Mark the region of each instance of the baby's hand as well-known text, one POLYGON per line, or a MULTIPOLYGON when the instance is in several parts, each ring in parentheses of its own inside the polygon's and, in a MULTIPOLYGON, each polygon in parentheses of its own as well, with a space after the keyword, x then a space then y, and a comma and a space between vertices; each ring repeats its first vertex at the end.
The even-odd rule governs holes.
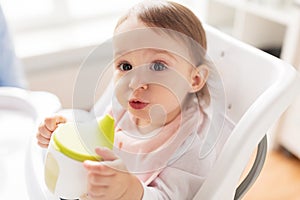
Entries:
POLYGON ((93 200, 124 199, 138 200, 142 199, 143 193, 143 187, 137 177, 127 171, 125 165, 120 158, 119 158, 110 150, 106 148, 97 148, 95 152, 103 158, 103 162, 91 161, 85 161, 84 166, 88 172, 88 189, 87 194, 83 199, 93 200))
POLYGON ((49 144, 53 131, 56 129, 58 124, 67 122, 66 121, 66 117, 65 119, 63 116, 55 116, 51 117, 45 118, 44 122, 39 126, 37 135, 36 136, 38 145, 42 147, 43 148, 47 148, 49 144))

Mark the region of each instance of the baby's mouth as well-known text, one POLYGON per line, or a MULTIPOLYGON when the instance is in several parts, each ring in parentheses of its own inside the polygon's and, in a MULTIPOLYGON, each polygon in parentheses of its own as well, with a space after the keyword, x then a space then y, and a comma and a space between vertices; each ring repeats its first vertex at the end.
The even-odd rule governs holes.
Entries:
POLYGON ((130 107, 132 107, 134 109, 139 110, 145 108, 149 103, 138 100, 130 100, 129 103, 130 107))

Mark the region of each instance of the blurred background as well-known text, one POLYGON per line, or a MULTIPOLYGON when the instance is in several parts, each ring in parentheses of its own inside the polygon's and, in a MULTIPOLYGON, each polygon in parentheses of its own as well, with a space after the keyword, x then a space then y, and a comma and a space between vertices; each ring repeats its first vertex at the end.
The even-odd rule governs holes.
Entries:
MULTIPOLYGON (((139 0, 111 0, 107 1, 99 0, 0 0, 1 5, 6 17, 17 55, 20 59, 24 70, 28 89, 35 90, 48 91, 58 96, 64 108, 71 108, 74 86, 79 69, 84 60, 96 46, 111 38, 117 19, 130 7, 139 0)), ((203 22, 217 28, 223 32, 271 54, 289 63, 300 70, 300 0, 294 0, 176 0, 193 10, 203 22)), ((275 136, 274 148, 282 151, 271 151, 263 172, 256 184, 244 199, 279 199, 300 200, 300 163, 298 159, 300 155, 300 98, 298 98, 283 116, 275 126, 273 131, 275 136), (274 193, 274 181, 278 183, 278 194, 274 193), (277 176, 282 172, 282 177, 277 176)), ((95 62, 88 67, 89 73, 93 73, 100 64, 95 62)), ((85 104, 83 99, 80 108, 89 109, 91 105, 85 104)))

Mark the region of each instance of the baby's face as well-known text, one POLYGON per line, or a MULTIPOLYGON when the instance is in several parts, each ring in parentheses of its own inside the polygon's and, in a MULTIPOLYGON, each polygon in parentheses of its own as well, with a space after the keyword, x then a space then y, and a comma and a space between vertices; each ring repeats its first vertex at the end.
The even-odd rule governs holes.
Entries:
POLYGON ((115 35, 126 32, 125 36, 116 36, 114 43, 114 76, 116 97, 120 104, 132 114, 137 120, 140 125, 146 125, 150 123, 159 124, 164 124, 169 122, 173 119, 180 113, 182 103, 188 93, 192 92, 195 79, 199 78, 198 74, 192 73, 195 71, 194 67, 188 60, 188 51, 184 45, 178 45, 178 41, 173 38, 167 37, 152 30, 141 33, 138 32, 141 28, 148 29, 144 24, 132 18, 125 21, 116 30, 115 35), (128 30, 130 32, 127 37, 128 30))
POLYGON ((171 120, 180 113, 180 106, 185 97, 188 93, 190 88, 189 85, 191 77, 192 66, 183 59, 164 50, 150 49, 142 49, 140 50, 136 50, 117 57, 114 61, 114 79, 116 87, 116 96, 121 105, 130 111, 130 113, 147 124, 156 119, 157 123, 164 122, 166 123, 171 120))

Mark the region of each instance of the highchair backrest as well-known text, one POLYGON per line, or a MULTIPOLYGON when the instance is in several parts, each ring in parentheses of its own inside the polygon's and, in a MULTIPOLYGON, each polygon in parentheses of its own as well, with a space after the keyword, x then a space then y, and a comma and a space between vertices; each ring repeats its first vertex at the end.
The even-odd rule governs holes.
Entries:
POLYGON ((218 200, 222 199, 227 200, 236 199, 234 198, 239 179, 251 156, 253 151, 263 137, 280 116, 287 108, 300 90, 300 79, 298 74, 293 67, 270 55, 255 48, 234 39, 209 26, 205 26, 208 42, 208 55, 216 66, 222 78, 226 99, 226 117, 233 122, 235 126, 224 146, 214 167, 194 199, 201 199, 218 200))

